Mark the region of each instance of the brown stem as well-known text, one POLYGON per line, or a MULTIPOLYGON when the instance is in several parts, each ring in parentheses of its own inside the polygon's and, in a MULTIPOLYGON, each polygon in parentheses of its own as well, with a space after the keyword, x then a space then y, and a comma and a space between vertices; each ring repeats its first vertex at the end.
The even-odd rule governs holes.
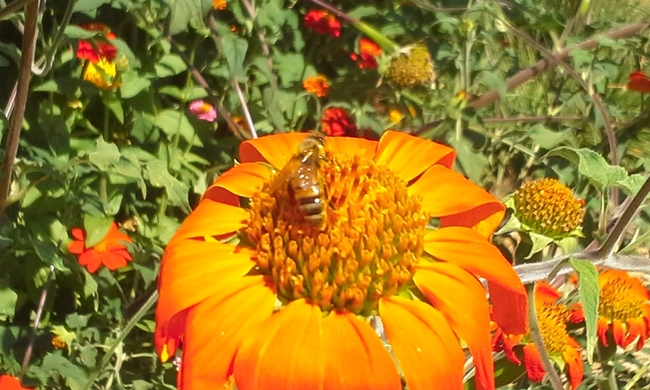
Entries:
POLYGON ((12 14, 16 12, 27 5, 35 1, 36 0, 15 0, 1 9, 0 10, 0 20, 1 20, 8 17, 12 14))
POLYGON ((12 179, 13 166, 17 153, 20 137, 28 96, 32 66, 35 54, 35 50, 37 35, 37 27, 39 7, 39 2, 32 2, 25 6, 25 29, 23 37, 21 64, 19 71, 17 92, 14 110, 11 117, 7 133, 7 138, 5 146, 5 157, 0 178, 0 215, 4 212, 6 200, 9 195, 9 191, 12 179))

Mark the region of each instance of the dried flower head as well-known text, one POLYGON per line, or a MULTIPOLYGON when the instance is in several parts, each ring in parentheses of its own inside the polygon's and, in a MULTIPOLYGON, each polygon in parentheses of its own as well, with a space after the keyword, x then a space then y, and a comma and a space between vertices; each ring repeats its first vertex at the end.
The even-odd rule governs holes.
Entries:
POLYGON ((431 82, 435 80, 435 73, 432 59, 426 46, 418 45, 406 49, 396 57, 392 59, 387 72, 387 77, 400 87, 412 87, 421 85, 427 82, 431 82))
POLYGON ((568 236, 582 224, 584 213, 584 202, 574 197, 572 191, 565 185, 552 178, 543 178, 526 183, 514 193, 514 201, 515 215, 530 231, 553 238, 563 238, 568 236))

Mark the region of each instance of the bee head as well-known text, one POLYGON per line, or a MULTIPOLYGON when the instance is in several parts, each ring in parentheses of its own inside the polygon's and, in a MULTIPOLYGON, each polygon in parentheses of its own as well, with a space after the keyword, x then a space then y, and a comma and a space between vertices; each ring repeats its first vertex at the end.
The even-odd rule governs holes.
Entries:
POLYGON ((310 132, 307 136, 299 145, 299 152, 314 151, 319 151, 319 152, 323 150, 325 146, 325 140, 324 136, 320 133, 316 132, 310 132))

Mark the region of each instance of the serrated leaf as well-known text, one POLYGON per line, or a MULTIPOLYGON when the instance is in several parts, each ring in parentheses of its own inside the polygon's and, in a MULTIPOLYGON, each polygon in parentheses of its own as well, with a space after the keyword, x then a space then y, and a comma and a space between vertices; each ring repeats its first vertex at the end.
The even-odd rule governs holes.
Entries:
POLYGON ((223 37, 223 48, 229 71, 231 80, 236 80, 246 76, 244 66, 244 62, 248 48, 248 42, 244 39, 240 38, 235 35, 227 35, 223 37))
POLYGON ((66 380, 66 385, 72 390, 82 390, 85 384, 88 380, 88 377, 84 370, 74 364, 62 356, 56 354, 50 353, 43 360, 43 369, 47 371, 58 371, 66 380))
POLYGON ((599 288, 598 273, 593 263, 589 261, 572 258, 570 262, 572 266, 578 274, 579 278, 579 298, 584 312, 586 331, 586 341, 587 357, 590 364, 593 363, 593 355, 597 340, 597 327, 599 299, 599 288))
POLYGON ((203 13, 201 5, 201 0, 166 0, 171 10, 169 30, 170 34, 174 35, 179 33, 185 31, 190 23, 196 27, 205 27, 203 20, 203 13))
POLYGON ((589 149, 575 149, 567 147, 561 147, 551 151, 544 156, 544 158, 555 156, 561 157, 578 166, 578 171, 585 176, 594 182, 601 190, 614 185, 618 182, 623 180, 627 177, 627 173, 623 167, 609 165, 601 155, 589 149))
POLYGON ((158 113, 155 120, 155 124, 163 130, 167 135, 172 136, 179 134, 187 142, 197 146, 203 146, 198 136, 195 136, 195 130, 190 122, 184 112, 180 112, 168 109, 158 113))
MULTIPOLYGON (((274 69, 278 74, 281 86, 285 88, 291 87, 295 83, 301 81, 303 71, 305 64, 303 55, 294 53, 283 54, 279 52, 275 52, 273 56, 274 69)), ((289 92, 288 90, 284 92, 289 92)))
POLYGON ((90 248, 98 243, 105 237, 109 230, 113 222, 112 218, 102 217, 86 214, 84 217, 84 228, 86 235, 85 244, 86 248, 90 248))
POLYGON ((170 204, 181 207, 185 211, 189 213, 191 210, 189 206, 188 196, 189 194, 189 187, 185 184, 177 179, 169 173, 165 164, 159 160, 155 160, 149 162, 146 166, 146 170, 148 174, 148 181, 155 187, 160 187, 165 188, 170 204))
POLYGON ((119 160, 120 156, 119 148, 113 143, 108 143, 101 138, 97 138, 95 148, 91 153, 87 153, 90 162, 97 166, 100 170, 104 171, 108 171, 110 166, 115 162, 119 160))

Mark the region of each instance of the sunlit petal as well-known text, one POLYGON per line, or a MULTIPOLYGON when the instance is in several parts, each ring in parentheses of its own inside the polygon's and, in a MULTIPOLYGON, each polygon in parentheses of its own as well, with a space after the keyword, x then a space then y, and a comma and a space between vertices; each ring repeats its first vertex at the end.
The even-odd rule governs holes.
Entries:
POLYGON ((360 138, 338 137, 331 137, 326 140, 327 149, 335 151, 338 153, 342 153, 349 156, 358 156, 366 160, 372 160, 375 154, 377 148, 378 142, 360 138))
POLYGON ((249 212, 241 208, 213 201, 214 200, 206 199, 199 203, 198 207, 187 217, 175 234, 172 240, 203 237, 208 236, 222 236, 236 231, 244 227, 249 216, 249 212))
POLYGON ((297 148, 300 143, 307 135, 307 133, 292 132, 290 133, 279 134, 271 137, 262 137, 255 139, 246 141, 241 144, 239 149, 240 157, 242 162, 267 162, 277 169, 283 168, 289 160, 296 152, 297 148))
POLYGON ((202 197, 202 200, 209 199, 219 202, 229 204, 235 206, 239 206, 239 197, 251 198, 255 192, 260 189, 264 181, 271 177, 271 172, 269 168, 259 163, 242 163, 235 166, 221 175, 205 192, 202 197))

